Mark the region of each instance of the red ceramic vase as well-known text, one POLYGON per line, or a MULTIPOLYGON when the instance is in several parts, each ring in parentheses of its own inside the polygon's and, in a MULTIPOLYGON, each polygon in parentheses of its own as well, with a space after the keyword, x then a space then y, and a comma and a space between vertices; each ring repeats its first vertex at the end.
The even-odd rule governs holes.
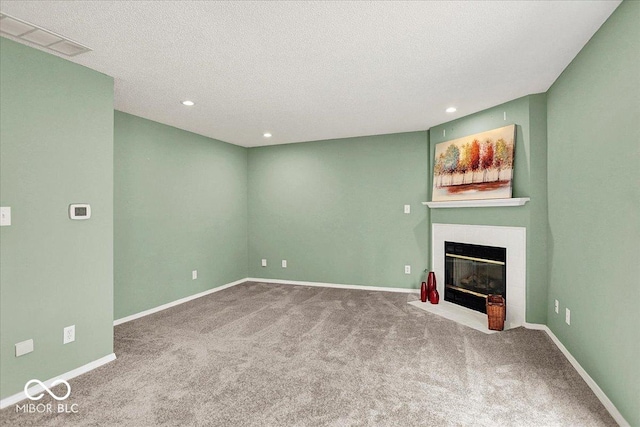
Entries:
POLYGON ((436 290, 437 285, 436 284, 436 280, 435 273, 431 271, 428 275, 427 288, 427 296, 430 297, 431 292, 435 290, 436 290))
POLYGON ((426 303, 428 294, 427 290, 427 286, 426 282, 422 282, 421 289, 421 301, 426 303))
POLYGON ((439 302, 439 294, 436 288, 430 293, 429 300, 431 304, 438 304, 439 302))

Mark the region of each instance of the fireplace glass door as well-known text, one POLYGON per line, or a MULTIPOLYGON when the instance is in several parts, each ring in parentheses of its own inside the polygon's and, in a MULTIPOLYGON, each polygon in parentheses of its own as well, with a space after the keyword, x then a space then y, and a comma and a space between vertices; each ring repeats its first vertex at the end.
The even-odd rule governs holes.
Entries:
POLYGON ((475 245, 453 242, 445 242, 445 300, 486 314, 486 299, 489 294, 500 295, 506 298, 506 248, 475 245))

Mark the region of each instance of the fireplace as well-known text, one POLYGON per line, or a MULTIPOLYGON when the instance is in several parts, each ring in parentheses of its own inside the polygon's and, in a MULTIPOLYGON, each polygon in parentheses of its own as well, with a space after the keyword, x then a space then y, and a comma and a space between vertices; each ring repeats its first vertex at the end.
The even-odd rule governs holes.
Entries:
MULTIPOLYGON (((425 304, 419 301, 415 305, 425 310, 467 326, 486 333, 495 333, 487 328, 487 315, 483 313, 455 303, 446 299, 445 260, 445 242, 458 242, 470 245, 505 248, 505 266, 506 271, 504 280, 506 305, 507 309, 505 324, 505 330, 525 325, 526 289, 527 276, 526 269, 526 227, 514 227, 433 223, 432 228, 432 244, 431 248, 432 260, 431 268, 435 273, 439 292, 441 297, 439 305, 425 304)), ((474 258, 491 259, 491 258, 479 256, 474 258)))
POLYGON ((500 295, 506 299, 506 248, 463 243, 458 242, 444 241, 445 264, 444 275, 444 300, 463 306, 486 314, 486 299, 489 294, 500 295))

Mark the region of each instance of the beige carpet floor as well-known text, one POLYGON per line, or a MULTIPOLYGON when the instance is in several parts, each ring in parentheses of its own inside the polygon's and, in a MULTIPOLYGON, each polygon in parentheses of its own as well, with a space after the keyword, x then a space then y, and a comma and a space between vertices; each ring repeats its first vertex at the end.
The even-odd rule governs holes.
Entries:
POLYGON ((0 412, 3 425, 20 426, 435 426, 608 426, 616 424, 607 411, 544 332, 520 328, 489 336, 408 305, 417 295, 270 284, 248 282, 114 328, 116 361, 70 381, 72 392, 66 404, 78 404, 78 415, 17 414, 14 405, 0 412))

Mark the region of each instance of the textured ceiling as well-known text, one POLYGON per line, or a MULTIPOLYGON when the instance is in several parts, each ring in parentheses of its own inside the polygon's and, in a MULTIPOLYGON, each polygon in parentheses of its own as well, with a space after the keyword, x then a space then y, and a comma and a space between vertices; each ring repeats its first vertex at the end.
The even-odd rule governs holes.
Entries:
POLYGON ((33 23, 87 45, 95 50, 69 59, 115 78, 115 109, 242 146, 254 146, 420 130, 527 94, 545 92, 620 2, 616 1, 501 1, 384 2, 380 1, 345 2, 63 1, 1 1, 1 11, 33 23), (187 108, 179 103, 188 98, 197 104, 187 108), (454 105, 459 111, 447 115, 445 108, 454 105), (274 134, 269 140, 262 137, 264 131, 274 134))

